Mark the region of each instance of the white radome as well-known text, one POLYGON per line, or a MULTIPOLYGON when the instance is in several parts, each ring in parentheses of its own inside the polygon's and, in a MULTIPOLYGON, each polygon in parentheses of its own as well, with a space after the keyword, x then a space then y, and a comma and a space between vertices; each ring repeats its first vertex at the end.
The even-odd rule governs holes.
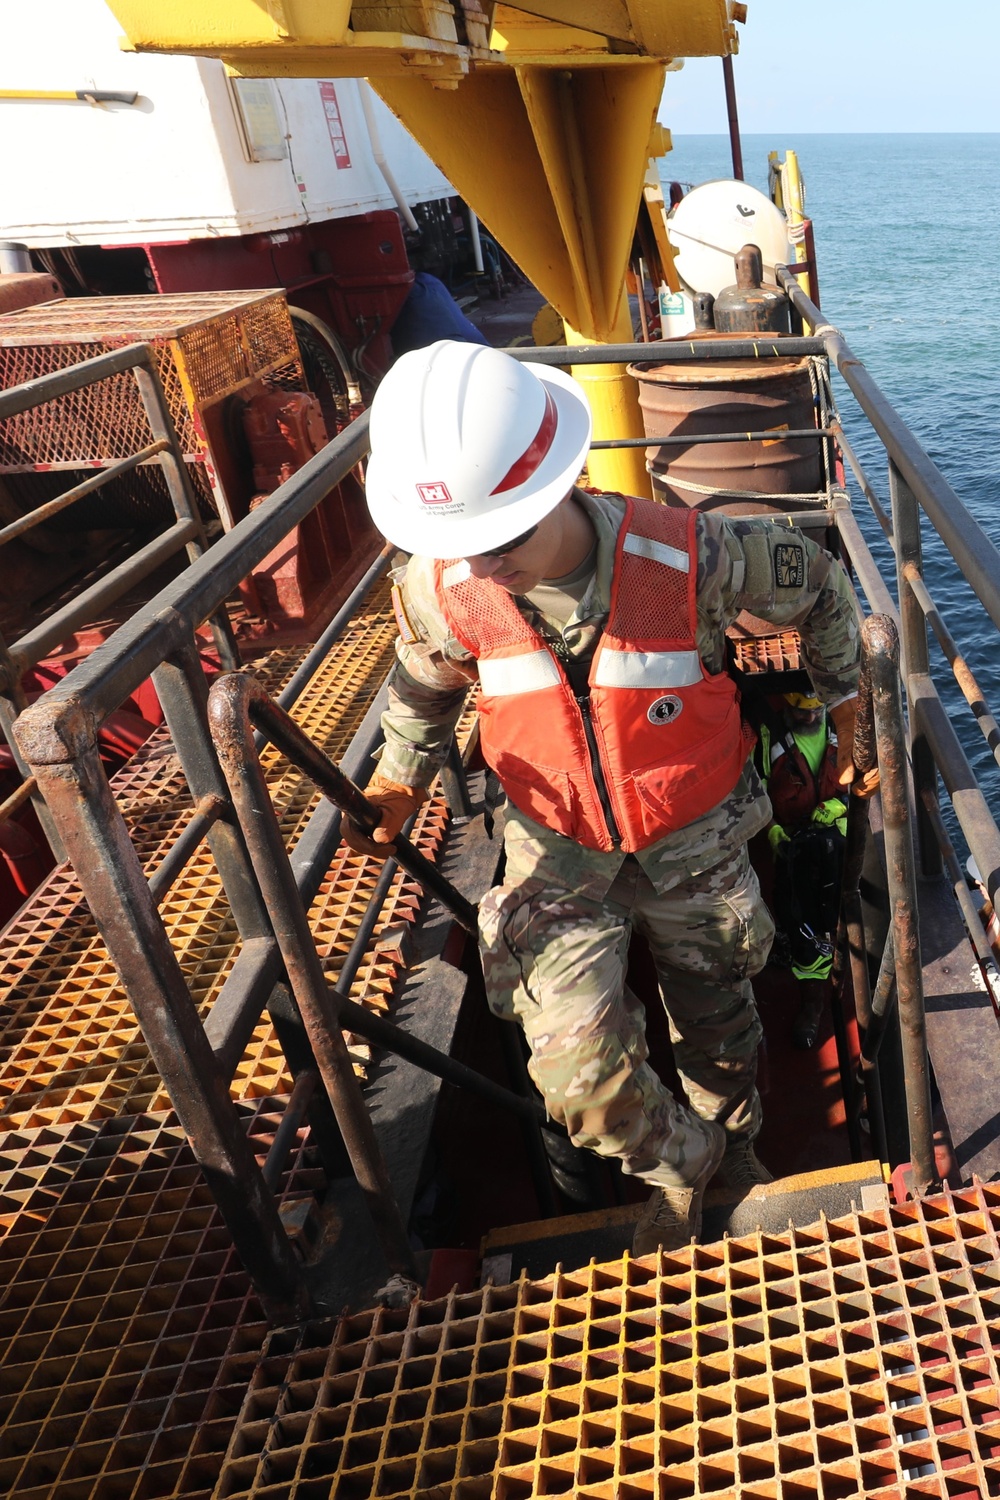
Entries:
POLYGON ((735 282, 734 256, 746 243, 756 244, 761 249, 765 281, 776 284, 775 264, 785 264, 794 259, 784 215, 763 193, 742 181, 725 179, 706 183, 693 189, 681 201, 668 222, 668 234, 677 251, 676 268, 685 285, 693 292, 707 292, 715 296, 735 282))

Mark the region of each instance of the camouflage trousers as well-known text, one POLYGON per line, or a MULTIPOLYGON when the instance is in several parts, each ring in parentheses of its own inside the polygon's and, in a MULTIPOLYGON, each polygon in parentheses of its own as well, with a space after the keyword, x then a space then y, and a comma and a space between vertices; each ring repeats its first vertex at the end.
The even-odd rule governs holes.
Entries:
POLYGON ((749 980, 765 964, 774 929, 744 847, 711 869, 659 895, 635 859, 627 859, 605 898, 599 902, 535 877, 521 878, 509 865, 505 883, 489 892, 480 906, 480 936, 487 990, 495 1015, 521 1023, 531 1050, 530 1070, 552 1118, 564 1123, 574 1144, 620 1160, 624 1170, 656 1186, 683 1186, 702 1174, 712 1146, 703 1121, 718 1120, 734 1135, 756 1136, 761 1110, 755 1087, 756 1051, 761 1032, 749 980), (624 983, 632 928, 646 938, 657 970, 677 1067, 691 1108, 676 1099, 649 1065, 643 1005, 624 983))

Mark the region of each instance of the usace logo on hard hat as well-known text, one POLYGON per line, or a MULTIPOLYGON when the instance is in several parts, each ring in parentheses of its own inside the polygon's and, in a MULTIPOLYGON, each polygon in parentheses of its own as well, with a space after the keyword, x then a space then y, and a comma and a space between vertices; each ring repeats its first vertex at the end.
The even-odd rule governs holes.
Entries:
POLYGON ((452 504, 452 498, 446 484, 442 482, 432 482, 428 483, 417 483, 416 488, 420 499, 424 505, 432 506, 452 504))

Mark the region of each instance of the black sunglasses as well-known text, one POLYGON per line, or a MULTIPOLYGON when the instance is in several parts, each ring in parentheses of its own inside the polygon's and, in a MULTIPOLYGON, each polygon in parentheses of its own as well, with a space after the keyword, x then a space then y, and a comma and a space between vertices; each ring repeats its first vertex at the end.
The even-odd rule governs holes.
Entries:
POLYGON ((500 547, 483 551, 478 556, 496 558, 503 557, 524 545, 538 531, 538 523, 526 531, 500 547))

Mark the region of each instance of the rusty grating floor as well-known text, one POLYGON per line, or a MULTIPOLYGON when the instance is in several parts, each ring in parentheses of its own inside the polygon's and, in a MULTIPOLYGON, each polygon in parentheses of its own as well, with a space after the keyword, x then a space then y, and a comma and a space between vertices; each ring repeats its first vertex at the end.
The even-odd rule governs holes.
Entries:
MULTIPOLYGON (((58 872, 6 933, 0 1008, 0 1086, 6 1098, 0 1149, 0 1493, 37 1500, 342 1500, 371 1496, 432 1500, 513 1500, 556 1493, 615 1500, 652 1496, 739 1496, 751 1500, 834 1500, 859 1493, 954 1500, 1000 1493, 1000 1185, 776 1235, 753 1235, 667 1257, 593 1265, 544 1279, 284 1330, 270 1330, 153 1069, 116 978, 71 877, 58 872)), ((395 628, 380 596, 295 712, 335 754, 355 730, 389 662, 395 628)), ((234 958, 238 942, 207 850, 171 894, 164 915, 196 992, 207 1007, 234 958)), ((149 870, 190 814, 175 757, 161 734, 116 782, 149 870)), ((312 913, 331 974, 345 954, 378 872, 342 852, 312 913)), ((289 1082, 265 1024, 233 1086, 261 1158, 279 1120, 289 1082)), ((353 989, 367 1004, 387 1005, 399 959, 385 938, 416 907, 416 889, 397 880, 395 900, 353 989)), ((314 793, 273 755, 268 772, 288 837, 302 828, 314 793)), ((301 1132, 280 1185, 286 1202, 311 1193, 319 1175, 301 1132)), ((432 853, 446 822, 439 798, 426 809, 420 841, 432 853)), ((295 669, 297 652, 266 662, 272 687, 295 669)))
POLYGON ((546 1278, 281 1330, 268 1330, 176 1124, 152 1116, 9 1136, 2 1161, 4 1180, 21 1177, 2 1201, 9 1229, 0 1251, 0 1491, 28 1500, 366 1500, 370 1496, 436 1500, 517 1500, 559 1494, 615 1500, 643 1497, 738 1496, 746 1500, 827 1500, 859 1494, 951 1500, 1000 1494, 1000 1187, 976 1187, 922 1203, 635 1261, 628 1258, 546 1278))
MULTIPOLYGON (((57 868, 5 931, 0 967, 0 1132, 170 1108, 130 1007, 71 870, 57 868)), ((363 718, 390 665, 397 631, 386 591, 379 590, 297 703, 294 716, 334 757, 343 751, 363 718)), ((210 851, 203 844, 159 909, 193 993, 207 1011, 239 953, 239 940, 210 851)), ((158 731, 114 780, 114 790, 147 871, 151 873, 191 816, 190 797, 166 730, 158 731)), ((310 913, 328 971, 334 980, 377 882, 380 866, 341 849, 310 913)), ((413 917, 420 897, 415 883, 397 876, 369 952, 352 987, 352 997, 383 1009, 399 968, 398 950, 383 945, 383 935, 413 917)), ((234 1082, 234 1096, 249 1100, 288 1092, 290 1085, 281 1052, 266 1018, 259 1026, 234 1082)), ((269 747, 264 756, 265 771, 287 841, 295 840, 317 798, 311 783, 269 747)), ((432 856, 445 832, 446 812, 439 794, 423 809, 415 837, 422 851, 432 856)), ((296 648, 275 652, 253 667, 273 692, 292 674, 305 652, 296 648)))
POLYGON ((410 1308, 347 1318, 307 1349, 276 1333, 254 1375, 214 1495, 229 1500, 277 1497, 447 1496, 502 1500, 565 1494, 604 1500, 720 1495, 770 1500, 825 1500, 856 1495, 982 1496, 1000 1493, 1000 1267, 997 1260, 1000 1189, 980 1189, 881 1215, 854 1216, 781 1236, 750 1236, 659 1258, 618 1261, 410 1308))

